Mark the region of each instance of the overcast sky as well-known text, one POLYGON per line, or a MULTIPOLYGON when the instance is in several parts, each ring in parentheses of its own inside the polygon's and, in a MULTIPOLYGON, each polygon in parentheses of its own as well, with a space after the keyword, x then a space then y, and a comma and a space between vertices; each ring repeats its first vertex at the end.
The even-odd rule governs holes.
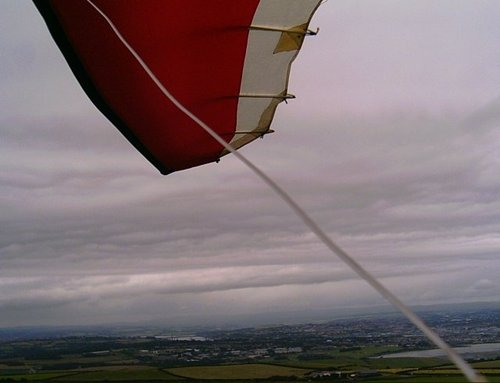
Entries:
MULTIPOLYGON (((224 157, 221 162, 162 177, 91 104, 72 75, 33 4, 26 0, 0 0, 0 287, 0 325, 79 324, 150 320, 170 323, 181 320, 204 323, 206 317, 281 311, 330 309, 383 304, 383 300, 324 247, 268 188, 233 157, 224 157)), ((298 98, 279 106, 272 128, 277 132, 244 148, 242 152, 286 188, 340 245, 410 304, 480 301, 500 301, 500 27, 500 2, 495 0, 329 0, 317 12, 310 27, 321 29, 318 36, 308 38, 293 67, 289 90, 298 98)))

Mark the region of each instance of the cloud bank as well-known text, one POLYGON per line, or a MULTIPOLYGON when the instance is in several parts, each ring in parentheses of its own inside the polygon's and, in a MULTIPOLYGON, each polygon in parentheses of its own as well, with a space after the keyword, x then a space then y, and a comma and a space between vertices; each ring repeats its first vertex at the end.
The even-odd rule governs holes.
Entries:
MULTIPOLYGON (((235 159, 227 156, 219 163, 161 177, 92 106, 76 83, 30 1, 7 1, 0 3, 0 76, 4 90, 0 95, 0 325, 99 323, 113 321, 157 320, 166 322, 185 316, 203 323, 205 317, 285 310, 309 310, 379 304, 383 301, 316 240, 287 208, 235 159)), ((320 8, 312 23, 321 27, 321 34, 308 40, 292 69, 291 90, 299 99, 279 107, 273 127, 278 132, 244 149, 244 153, 272 176, 297 199, 337 242, 410 304, 416 304, 499 299, 500 241, 500 143, 500 49, 500 5, 493 2, 451 1, 380 1, 330 1, 320 8)))

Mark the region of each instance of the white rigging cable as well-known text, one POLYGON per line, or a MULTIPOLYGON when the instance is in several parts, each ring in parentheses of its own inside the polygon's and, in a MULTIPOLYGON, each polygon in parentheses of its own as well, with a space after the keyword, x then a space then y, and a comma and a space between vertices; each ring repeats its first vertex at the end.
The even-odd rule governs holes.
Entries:
POLYGON ((104 18, 118 38, 130 52, 161 91, 173 104, 201 127, 222 146, 234 155, 259 177, 265 183, 282 198, 312 232, 335 254, 393 305, 397 308, 438 347, 445 352, 449 358, 462 372, 469 381, 475 383, 488 382, 485 378, 474 370, 471 366, 434 331, 429 327, 406 305, 346 252, 335 243, 303 209, 274 181, 266 174, 230 145, 212 129, 186 108, 168 91, 134 49, 126 40, 106 14, 90 0, 86 1, 104 18))

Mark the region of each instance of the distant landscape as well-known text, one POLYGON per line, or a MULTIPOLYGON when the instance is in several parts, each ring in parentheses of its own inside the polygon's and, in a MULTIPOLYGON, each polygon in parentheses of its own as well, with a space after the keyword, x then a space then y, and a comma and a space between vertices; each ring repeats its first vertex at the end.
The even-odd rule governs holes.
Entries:
MULTIPOLYGON (((29 327, 0 329, 0 382, 25 381, 86 382, 204 381, 275 382, 310 381, 415 382, 454 382, 466 381, 445 357, 420 355, 416 352, 391 358, 391 354, 423 350, 435 348, 407 320, 397 313, 378 313, 370 315, 316 322, 232 328, 199 327, 195 328, 164 328, 160 326, 128 325, 77 327, 29 327)), ((419 308, 420 314, 451 346, 489 345, 462 349, 465 358, 492 382, 500 382, 500 308, 494 304, 419 308)))

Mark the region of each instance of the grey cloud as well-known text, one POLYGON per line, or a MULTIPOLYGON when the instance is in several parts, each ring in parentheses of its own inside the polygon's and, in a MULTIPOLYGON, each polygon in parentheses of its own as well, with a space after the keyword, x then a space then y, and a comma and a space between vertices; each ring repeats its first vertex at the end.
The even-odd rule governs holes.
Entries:
POLYGON ((494 282, 489 279, 484 278, 475 282, 470 288, 470 289, 475 291, 492 290, 500 290, 500 285, 496 282, 494 282))
POLYGON ((499 96, 485 104, 465 118, 463 122, 463 127, 470 130, 472 134, 482 134, 484 130, 494 129, 498 129, 500 125, 500 96, 499 96))

